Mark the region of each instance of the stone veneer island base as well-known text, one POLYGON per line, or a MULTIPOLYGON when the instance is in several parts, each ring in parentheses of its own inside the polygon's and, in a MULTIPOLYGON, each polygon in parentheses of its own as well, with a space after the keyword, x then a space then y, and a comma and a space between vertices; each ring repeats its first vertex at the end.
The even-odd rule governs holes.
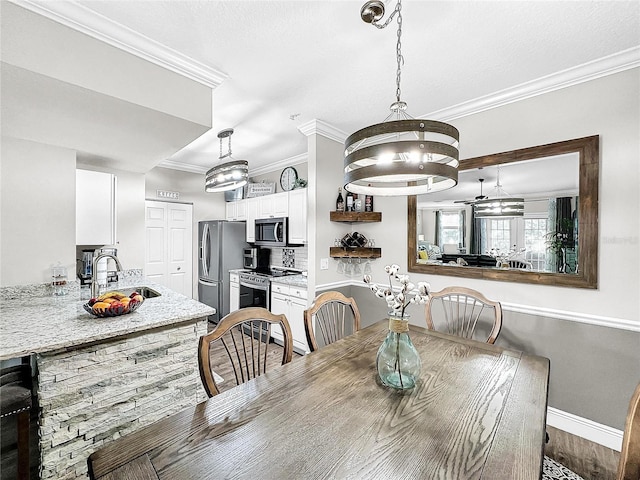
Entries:
POLYGON ((39 404, 41 409, 40 422, 41 478, 70 479, 87 477, 87 457, 102 445, 185 408, 206 399, 198 371, 197 348, 199 337, 206 334, 207 323, 205 319, 196 323, 163 328, 117 340, 69 351, 37 354, 39 404))
POLYGON ((35 357, 37 389, 39 408, 40 479, 64 479, 89 478, 87 459, 91 453, 111 441, 205 399, 206 395, 200 380, 197 355, 199 337, 207 333, 207 317, 216 312, 212 308, 138 276, 132 276, 108 288, 114 290, 135 286, 148 286, 160 292, 162 296, 147 299, 136 312, 118 317, 97 318, 84 311, 79 286, 63 297, 53 297, 41 288, 3 287, 0 291, 2 318, 0 322, 0 360, 17 359, 28 356, 35 357))

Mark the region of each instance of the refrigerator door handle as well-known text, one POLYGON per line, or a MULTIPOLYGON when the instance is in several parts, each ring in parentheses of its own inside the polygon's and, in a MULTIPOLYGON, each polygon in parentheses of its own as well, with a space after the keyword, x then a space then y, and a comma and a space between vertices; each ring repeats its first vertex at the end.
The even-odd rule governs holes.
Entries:
POLYGON ((209 270, 207 262, 207 255, 209 252, 209 245, 208 247, 209 239, 209 225, 205 223, 202 234, 201 247, 201 261, 203 273, 204 277, 209 275, 209 270))
POLYGON ((218 286, 218 282, 210 282, 200 279, 197 281, 201 284, 212 287, 216 288, 218 286))

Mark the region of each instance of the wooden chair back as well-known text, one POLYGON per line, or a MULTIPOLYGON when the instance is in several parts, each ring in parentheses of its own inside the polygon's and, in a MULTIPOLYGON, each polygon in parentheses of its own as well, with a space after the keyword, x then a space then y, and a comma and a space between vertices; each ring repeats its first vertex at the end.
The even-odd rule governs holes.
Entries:
POLYGON ((445 333, 472 339, 475 333, 482 314, 488 312, 493 322, 486 342, 493 344, 498 336, 502 325, 502 309, 500 303, 489 300, 481 293, 475 290, 463 287, 454 286, 445 288, 438 292, 432 292, 427 301, 425 309, 427 327, 431 330, 441 330, 445 333), (438 325, 442 324, 442 328, 436 328, 434 320, 437 316, 438 325), (437 313, 433 313, 437 306, 437 313))
POLYGON ((199 341, 199 367, 201 379, 205 390, 210 397, 219 394, 219 389, 213 374, 211 355, 212 346, 218 342, 222 344, 225 352, 234 374, 237 385, 244 383, 266 372, 269 358, 269 349, 272 328, 276 325, 281 328, 284 339, 284 345, 281 365, 292 361, 293 339, 290 326, 284 314, 276 315, 264 308, 256 307, 239 309, 223 317, 213 331, 201 337, 199 341))
POLYGON ((330 344, 342 338, 347 334, 357 332, 360 328, 360 314, 355 300, 336 291, 329 291, 321 294, 316 297, 313 304, 304 312, 304 318, 305 330, 309 347, 312 352, 318 350, 318 344, 316 336, 321 334, 325 345, 330 344))
POLYGON ((640 479, 640 383, 636 388, 630 403, 624 431, 622 448, 619 463, 617 480, 636 480, 640 479))
POLYGON ((531 270, 533 268, 531 262, 523 260, 509 260, 508 262, 510 268, 514 268, 531 270))

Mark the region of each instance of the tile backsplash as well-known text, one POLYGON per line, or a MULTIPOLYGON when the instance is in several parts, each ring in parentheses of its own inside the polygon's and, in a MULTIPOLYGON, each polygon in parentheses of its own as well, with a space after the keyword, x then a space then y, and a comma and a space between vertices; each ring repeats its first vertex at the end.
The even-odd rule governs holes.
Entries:
POLYGON ((271 265, 274 267, 291 268, 306 271, 308 270, 308 247, 287 247, 285 248, 272 248, 271 253, 271 265))

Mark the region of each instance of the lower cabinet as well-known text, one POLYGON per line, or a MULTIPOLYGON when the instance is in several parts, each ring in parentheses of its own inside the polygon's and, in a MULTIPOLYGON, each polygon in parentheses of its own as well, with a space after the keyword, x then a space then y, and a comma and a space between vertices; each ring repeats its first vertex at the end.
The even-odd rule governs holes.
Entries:
POLYGON ((239 275, 234 273, 230 273, 230 313, 239 309, 240 286, 239 283, 239 275))
MULTIPOLYGON (((300 287, 283 285, 284 284, 271 283, 271 312, 275 314, 283 314, 286 316, 291 328, 293 336, 293 346, 296 351, 307 353, 310 351, 307 343, 303 316, 307 306, 307 293, 306 289, 300 287)), ((280 327, 274 326, 272 330, 272 335, 274 339, 280 343, 283 341, 283 335, 280 327)))

